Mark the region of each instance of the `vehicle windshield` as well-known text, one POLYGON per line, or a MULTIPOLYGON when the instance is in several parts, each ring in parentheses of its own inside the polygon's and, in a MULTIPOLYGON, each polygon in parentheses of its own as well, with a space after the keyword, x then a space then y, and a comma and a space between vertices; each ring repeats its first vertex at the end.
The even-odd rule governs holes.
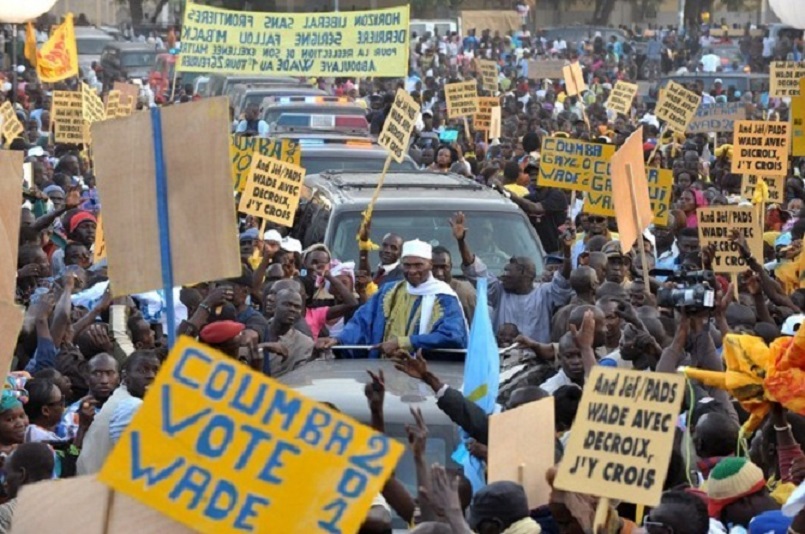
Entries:
POLYGON ((113 39, 91 38, 76 38, 77 51, 79 55, 95 55, 100 56, 104 48, 113 39))
MULTIPOLYGON (((539 274, 542 270, 543 259, 530 224, 521 214, 494 212, 466 212, 468 219, 467 239, 472 250, 488 266, 490 274, 499 275, 512 256, 525 256, 534 260, 539 274)), ((449 248, 453 262, 453 276, 461 276, 460 255, 448 221, 453 215, 453 211, 441 210, 385 210, 377 206, 372 217, 372 236, 382 236, 390 232, 398 234, 407 240, 416 238, 430 243, 434 246, 440 245, 449 248)), ((356 237, 362 219, 361 212, 341 212, 331 225, 335 233, 331 241, 332 256, 338 258, 358 258, 356 237)), ((378 252, 370 252, 370 265, 379 265, 378 252)))
POLYGON ((153 66, 155 62, 155 53, 143 52, 139 52, 135 53, 126 53, 122 54, 122 65, 125 67, 140 67, 153 66))
MULTIPOLYGON (((332 154, 312 155, 305 155, 303 149, 301 161, 301 164, 309 175, 323 172, 327 170, 349 170, 363 172, 382 172, 385 161, 385 154, 380 158, 374 157, 356 158, 354 157, 346 158, 341 155, 332 154)), ((404 160, 402 163, 392 162, 389 168, 390 171, 409 171, 416 170, 416 166, 409 160, 404 160)))
POLYGON ((366 116, 366 110, 349 106, 335 107, 316 105, 312 105, 309 107, 291 107, 277 106, 273 108, 269 108, 264 115, 264 119, 267 123, 271 124, 276 122, 282 114, 287 113, 313 115, 330 115, 332 114, 354 116, 366 116))

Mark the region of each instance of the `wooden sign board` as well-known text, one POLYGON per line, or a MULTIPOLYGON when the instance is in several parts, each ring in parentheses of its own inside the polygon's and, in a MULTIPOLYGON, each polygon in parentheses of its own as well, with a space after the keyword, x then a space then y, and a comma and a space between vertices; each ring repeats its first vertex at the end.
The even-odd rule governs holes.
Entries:
POLYGON ((799 82, 805 75, 805 62, 787 61, 774 61, 770 63, 769 97, 791 97, 800 95, 800 86, 799 82))
POLYGON ((91 88, 86 84, 82 82, 81 87, 82 91, 82 110, 83 118, 90 123, 99 122, 106 119, 106 112, 102 101, 94 89, 91 88))
POLYGON ((301 189, 305 175, 305 169, 299 166, 258 155, 253 158, 252 168, 246 183, 244 191, 241 197, 238 210, 242 213, 254 216, 287 227, 292 227, 301 194, 301 189))
POLYGON ((57 90, 52 92, 52 99, 51 122, 53 126, 55 143, 81 144, 86 142, 84 136, 85 130, 82 109, 82 104, 83 100, 81 91, 61 91, 57 90))
POLYGON ((629 116, 631 109, 633 100, 638 91, 638 85, 620 81, 618 81, 611 91, 605 107, 617 113, 629 116))
MULTIPOLYGON (((168 196, 169 223, 174 284, 179 286, 239 276, 241 267, 231 180, 225 178, 231 175, 229 101, 224 96, 161 109, 162 140, 168 196)), ((160 233, 166 231, 165 222, 158 219, 153 127, 150 113, 137 113, 120 120, 97 122, 92 125, 93 155, 100 196, 103 200, 104 228, 111 285, 116 296, 149 291, 163 288, 160 233)))
POLYGON ((235 191, 242 192, 251 169, 253 156, 257 154, 297 165, 301 163, 301 148, 296 141, 289 139, 276 139, 237 135, 231 135, 230 152, 232 164, 232 174, 235 191))
POLYGON ((119 90, 113 90, 108 93, 106 103, 106 117, 110 119, 120 116, 120 102, 121 94, 119 90))
MULTIPOLYGON (((25 155, 23 151, 0 150, 0 206, 0 302, 14 303, 16 296, 16 290, 18 259, 18 249, 20 230, 20 207, 23 190, 23 180, 24 176, 23 163, 25 155)), ((11 353, 16 343, 16 333, 14 336, 11 353)))
POLYGON ((178 340, 159 371, 144 400, 99 473, 99 480, 195 530, 206 533, 241 532, 311 533, 316 532, 357 532, 403 451, 404 445, 309 397, 185 335, 178 340), (143 481, 150 466, 162 474, 143 481))
POLYGON ((554 484, 557 489, 604 497, 647 506, 655 506, 659 503, 673 447, 676 424, 685 391, 684 376, 668 373, 645 373, 640 371, 594 366, 587 378, 575 421, 554 484))
POLYGON ((402 163, 408 151, 409 141, 420 111, 420 106, 404 89, 399 88, 395 96, 395 100, 378 139, 378 144, 386 148, 393 159, 399 163, 402 163))
POLYGON ((477 93, 477 84, 474 79, 469 81, 444 85, 446 100, 448 118, 472 117, 478 110, 477 93))
POLYGON ((679 133, 685 133, 690 123, 695 116, 701 103, 702 97, 686 89, 678 83, 672 81, 668 84, 663 92, 661 92, 656 114, 657 118, 666 122, 668 127, 672 130, 679 133))
POLYGON ((2 135, 3 135, 6 147, 14 140, 23 134, 24 128, 22 124, 19 120, 14 109, 9 101, 5 101, 0 108, 0 117, 2 117, 2 135))
POLYGON ((751 174, 769 176, 786 176, 789 168, 789 157, 791 139, 790 134, 790 126, 789 122, 769 121, 736 121, 733 139, 733 155, 731 172, 738 174, 751 174))
POLYGON ((694 119, 690 123, 687 129, 687 133, 692 134, 719 132, 733 132, 735 122, 746 119, 746 105, 740 102, 726 102, 707 105, 703 104, 699 106, 694 119))
POLYGON ((537 180, 538 185, 542 187, 549 187, 586 192, 590 195, 605 193, 610 199, 611 184, 609 184, 610 169, 609 162, 616 151, 614 146, 580 141, 573 139, 557 137, 546 137, 543 141, 541 150, 540 171, 537 180))
POLYGON ((642 126, 631 134, 624 144, 618 149, 610 161, 610 166, 612 189, 612 199, 615 210, 621 248, 624 254, 628 254, 631 250, 632 246, 643 232, 652 223, 653 217, 643 153, 643 131, 642 126))
POLYGON ((554 428, 554 399, 550 396, 544 399, 522 405, 514 409, 489 416, 489 431, 488 482, 505 481, 515 481, 522 485, 526 492, 529 508, 534 509, 549 503, 550 487, 545 477, 546 470, 555 464, 555 438, 553 432, 545 432, 545 428, 554 428))
POLYGON ((758 219, 757 211, 754 206, 733 206, 718 206, 697 208, 698 228, 701 248, 704 249, 712 243, 716 245, 716 255, 713 261, 713 270, 719 274, 740 273, 750 268, 741 256, 737 246, 732 241, 732 230, 736 228, 743 234, 752 253, 755 258, 763 258, 761 225, 758 219))

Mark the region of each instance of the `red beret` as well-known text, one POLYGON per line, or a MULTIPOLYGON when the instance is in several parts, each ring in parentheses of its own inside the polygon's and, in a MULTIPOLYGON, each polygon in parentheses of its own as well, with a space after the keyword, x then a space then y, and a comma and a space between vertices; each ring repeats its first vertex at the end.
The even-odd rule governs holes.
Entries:
POLYGON ((96 218, 90 213, 86 211, 77 211, 71 218, 69 222, 69 233, 73 233, 78 226, 82 223, 88 221, 98 224, 96 218))
POLYGON ((202 328, 200 334, 200 338, 202 342, 210 344, 220 344, 232 339, 245 329, 245 325, 235 321, 225 320, 211 323, 202 328))

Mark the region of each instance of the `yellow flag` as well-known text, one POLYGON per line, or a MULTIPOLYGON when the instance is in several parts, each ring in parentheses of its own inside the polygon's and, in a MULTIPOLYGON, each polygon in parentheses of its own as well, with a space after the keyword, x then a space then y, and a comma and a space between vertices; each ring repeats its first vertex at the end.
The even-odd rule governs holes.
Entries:
POLYGON ((756 204, 768 202, 769 196, 769 190, 768 186, 766 182, 762 177, 758 177, 752 200, 752 204, 756 204))
POLYGON ((24 50, 24 55, 31 65, 36 66, 36 61, 37 50, 36 45, 36 36, 34 28, 31 22, 28 22, 26 28, 26 36, 24 50))
POLYGON ((72 14, 67 14, 64 23, 54 29, 50 38, 37 53, 36 69, 41 81, 47 83, 54 83, 78 75, 78 60, 72 14))

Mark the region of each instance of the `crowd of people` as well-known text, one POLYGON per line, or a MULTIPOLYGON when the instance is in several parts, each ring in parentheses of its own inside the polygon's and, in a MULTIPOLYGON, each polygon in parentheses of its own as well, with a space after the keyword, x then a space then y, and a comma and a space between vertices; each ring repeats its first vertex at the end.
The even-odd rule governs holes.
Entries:
MULTIPOLYGON (((488 458, 489 415, 429 370, 429 360, 463 360, 476 311, 478 280, 486 279, 486 300, 504 368, 513 370, 500 385, 499 405, 505 410, 554 396, 557 465, 573 427, 586 378, 597 365, 671 374, 680 366, 724 372, 726 355, 753 360, 792 340, 805 318, 801 263, 805 218, 804 158, 792 158, 781 202, 765 206, 762 257, 736 232, 730 241, 749 268, 732 280, 713 270, 716 249, 700 245, 697 213, 702 207, 740 203, 742 176, 731 172, 732 133, 662 136, 653 103, 638 95, 629 115, 619 115, 603 106, 616 80, 634 80, 635 43, 593 35, 574 46, 524 31, 507 34, 469 29, 466 35, 412 35, 410 75, 403 79, 321 79, 316 82, 333 93, 363 100, 375 135, 384 127, 397 89, 405 88, 422 106, 408 155, 426 170, 464 174, 510 199, 528 216, 547 254, 544 259, 512 254, 501 272, 491 272, 467 241, 469 215, 460 212, 442 223, 451 229, 460 257, 418 235, 375 235, 366 223, 358 236, 358 257, 335 258, 323 243, 306 247, 286 228, 271 228, 261 235, 258 222, 246 216, 237 221, 243 272, 238 277, 175 288, 177 324, 168 324, 165 295, 158 291, 112 299, 106 261, 97 257, 98 217, 102 210, 88 153, 76 146, 55 144, 51 135, 50 90, 25 74, 14 96, 6 86, 1 99, 12 97, 25 132, 4 148, 23 151, 32 171, 21 202, 16 299, 27 311, 0 403, 0 455, 4 480, 0 519, 0 533, 9 531, 19 487, 45 479, 97 473, 136 412, 168 351, 167 330, 195 338, 262 373, 277 379, 315 359, 356 358, 393 358, 397 371, 431 389, 440 409, 469 436, 468 452, 483 462, 488 458), (667 225, 652 225, 631 250, 621 250, 616 220, 580 210, 567 191, 540 185, 541 141, 553 135, 619 147, 641 125, 647 165, 672 170, 674 183, 667 225), (446 116, 444 84, 479 77, 473 58, 493 59, 499 66, 498 92, 502 113, 501 137, 493 139, 446 116), (528 60, 549 57, 579 59, 589 88, 580 96, 568 96, 562 80, 529 78, 528 60), (706 271, 713 304, 696 308, 660 305, 657 293, 678 283, 674 273, 706 271), (460 132, 455 142, 443 142, 441 134, 452 127, 460 132), (369 258, 378 249, 379 265, 369 258)), ((759 424, 745 432, 750 414, 734 392, 692 379, 694 394, 680 415, 661 502, 640 519, 633 504, 612 502, 603 532, 691 533, 805 533, 805 512, 785 516, 780 508, 805 477, 805 418, 762 388, 759 396, 771 407, 759 424)), ((407 435, 415 462, 418 491, 413 496, 392 476, 373 506, 361 532, 391 532, 392 511, 419 533, 465 532, 523 534, 592 532, 598 497, 553 488, 549 504, 530 510, 523 487, 513 481, 491 483, 476 492, 456 470, 424 463, 428 421, 414 409, 407 435)), ((711 86, 694 82, 688 86, 707 103, 742 102, 750 119, 789 121, 789 100, 769 97, 767 85, 759 93, 741 92, 718 81, 711 86)), ((688 60, 714 41, 705 31, 682 36, 673 29, 652 28, 648 56, 662 62, 662 70, 705 70, 688 60)), ((747 33, 740 43, 753 72, 762 70, 772 58, 801 58, 802 41, 771 43, 747 33)), ((384 375, 372 373, 365 393, 373 427, 383 432, 384 375)), ((182 88, 176 102, 192 99, 192 88, 182 88)), ((486 240, 502 229, 482 226, 486 240)), ((154 104, 145 93, 138 107, 154 104)), ((555 468, 544 474, 553 485, 555 468)))

